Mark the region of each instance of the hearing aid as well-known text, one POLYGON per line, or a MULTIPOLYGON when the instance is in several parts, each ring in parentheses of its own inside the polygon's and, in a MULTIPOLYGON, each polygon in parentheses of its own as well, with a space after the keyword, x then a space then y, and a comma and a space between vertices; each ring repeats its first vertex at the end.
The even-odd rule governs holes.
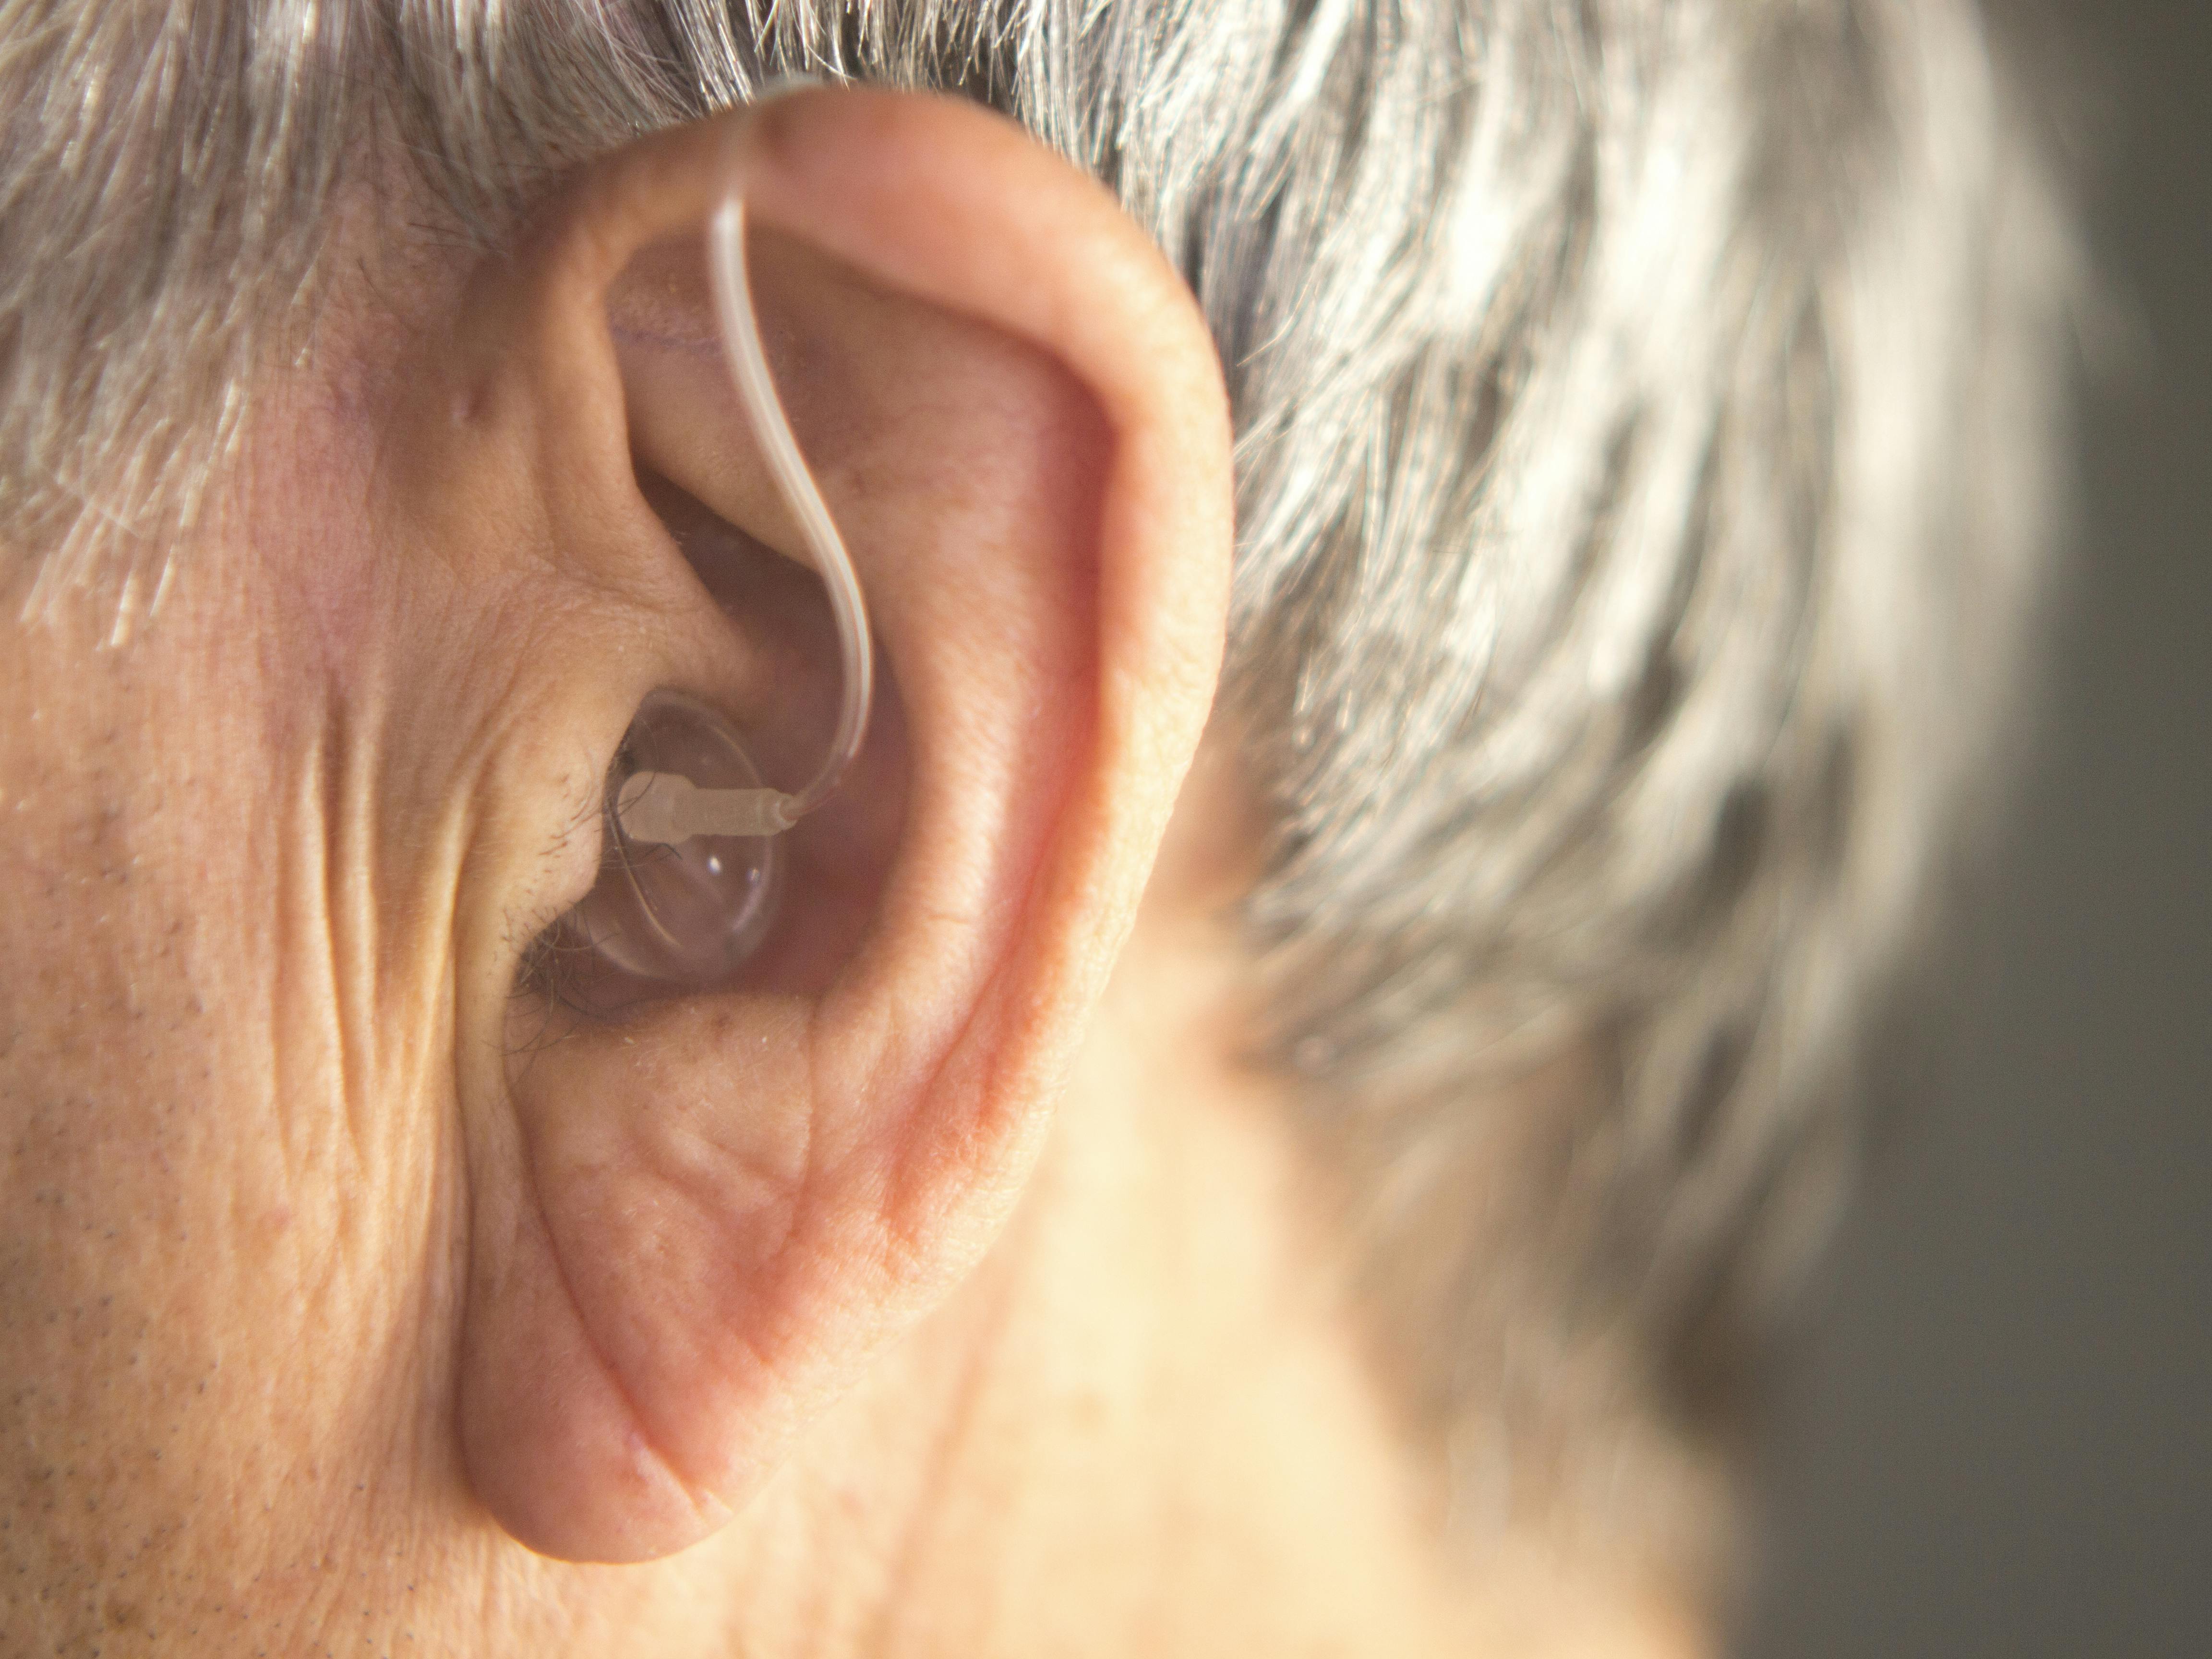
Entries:
POLYGON ((728 981, 758 946, 772 920, 778 893, 780 836, 830 799, 865 738, 872 697, 872 654, 865 600, 848 553, 797 445, 767 363, 745 267, 745 204, 734 185, 711 217, 706 234, 711 284, 724 357, 778 492, 791 514, 827 598, 842 658, 842 690, 837 723, 815 775, 794 793, 766 785, 732 723, 710 706, 674 690, 655 690, 641 706, 609 770, 601 811, 604 846, 600 878, 568 919, 568 932, 611 969, 665 988, 706 988, 728 981))

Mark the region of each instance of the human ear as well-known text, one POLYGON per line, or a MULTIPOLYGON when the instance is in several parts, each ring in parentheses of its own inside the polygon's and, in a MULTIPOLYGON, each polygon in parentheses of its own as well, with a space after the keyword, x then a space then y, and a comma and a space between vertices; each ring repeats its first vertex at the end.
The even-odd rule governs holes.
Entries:
POLYGON ((1230 557, 1228 423, 1213 349, 1182 284, 1104 191, 994 116, 936 98, 817 89, 643 142, 591 167, 546 209, 516 252, 479 274, 394 443, 382 495, 425 545, 471 548, 442 566, 502 676, 473 727, 501 734, 471 784, 479 795, 456 909, 454 1023, 468 1202, 465 1304, 457 1351, 458 1431, 474 1492, 515 1538, 570 1559, 641 1559, 694 1542, 747 1498, 809 1419, 979 1258, 1019 1191, 1066 1065, 1125 933, 1215 690, 1230 557), (581 898, 599 873, 593 792, 633 711, 660 686, 738 708, 772 696, 776 630, 716 602, 668 526, 685 513, 796 552, 704 340, 712 337, 684 278, 637 283, 673 237, 696 232, 733 179, 756 230, 755 273, 785 401, 868 592, 892 705, 836 824, 792 832, 795 878, 761 971, 723 987, 641 1001, 617 1019, 566 1018, 524 973, 531 933, 581 898))

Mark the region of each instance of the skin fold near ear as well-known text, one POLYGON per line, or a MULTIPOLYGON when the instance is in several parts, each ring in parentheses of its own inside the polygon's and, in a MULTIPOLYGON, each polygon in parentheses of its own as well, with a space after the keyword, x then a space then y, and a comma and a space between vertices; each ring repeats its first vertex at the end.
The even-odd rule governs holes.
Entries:
POLYGON ((426 367, 379 500, 413 542, 530 548, 447 560, 458 588, 497 587, 471 610, 514 666, 477 724, 511 739, 482 770, 454 905, 457 1075, 467 1170, 466 1285, 457 1377, 460 1443, 475 1492, 516 1538, 569 1559, 639 1559, 682 1548, 717 1525, 775 1468, 796 1433, 977 1261, 1018 1194, 1067 1064, 1126 933, 1216 687, 1231 554, 1229 428, 1213 347, 1180 281, 1105 192, 994 116, 934 98, 823 89, 648 140, 592 167, 547 208, 521 248, 471 285, 447 360, 426 367), (717 597, 684 555, 686 537, 722 532, 795 555, 713 351, 712 321, 680 251, 733 182, 756 227, 752 269, 782 397, 867 590, 889 688, 880 726, 839 807, 791 839, 794 876, 762 973, 721 990, 653 1000, 614 1019, 582 1018, 516 984, 532 917, 557 916, 595 878, 591 786, 641 698, 663 685, 744 711, 787 679, 771 583, 717 597))

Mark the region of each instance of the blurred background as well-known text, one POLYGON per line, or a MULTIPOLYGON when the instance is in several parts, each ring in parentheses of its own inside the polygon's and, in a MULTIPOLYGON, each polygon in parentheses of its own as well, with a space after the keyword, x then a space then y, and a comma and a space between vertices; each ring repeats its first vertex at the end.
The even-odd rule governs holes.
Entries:
MULTIPOLYGON (((1888 1092, 1872 1177, 1771 1401, 1765 1425, 1765 1557, 1739 1621, 1736 1659, 2212 1656, 2212 0, 2053 1, 2037 9, 2060 33, 2038 72, 2088 94, 2054 100, 2060 132, 2087 149, 2089 212, 2112 296, 2132 338, 2089 391, 2078 446, 2083 495, 2076 580, 2048 646, 2051 693, 2031 772, 1967 933, 1942 1037, 1888 1092)), ((2008 22, 2037 23, 2017 3, 1998 7, 2008 22)))

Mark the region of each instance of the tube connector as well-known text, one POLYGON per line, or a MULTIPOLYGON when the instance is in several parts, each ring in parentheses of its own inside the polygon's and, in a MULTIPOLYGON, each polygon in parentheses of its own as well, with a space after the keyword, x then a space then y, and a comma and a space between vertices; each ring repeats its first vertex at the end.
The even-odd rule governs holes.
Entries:
POLYGON ((623 782, 617 794, 615 810, 623 833, 634 843, 677 845, 695 836, 769 836, 781 834, 795 821, 790 796, 773 788, 705 789, 678 773, 640 770, 623 782))

